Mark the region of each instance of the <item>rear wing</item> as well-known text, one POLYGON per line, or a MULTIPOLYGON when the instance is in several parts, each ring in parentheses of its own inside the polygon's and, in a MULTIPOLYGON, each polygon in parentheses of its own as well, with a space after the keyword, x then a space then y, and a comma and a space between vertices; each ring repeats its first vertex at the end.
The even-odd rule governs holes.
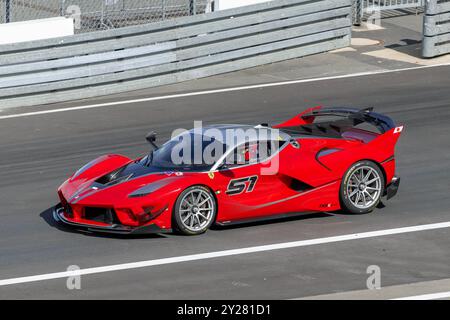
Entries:
POLYGON ((362 123, 368 123, 376 127, 381 133, 385 133, 396 126, 394 121, 389 117, 385 115, 379 113, 373 112, 373 107, 363 109, 349 108, 323 108, 312 110, 310 113, 302 114, 302 118, 316 117, 321 116, 337 116, 345 118, 351 121, 354 127, 362 123))
POLYGON ((291 134, 306 134, 333 137, 340 137, 342 133, 362 123, 367 123, 378 129, 379 133, 383 134, 394 128, 397 130, 395 122, 389 117, 379 113, 373 112, 373 108, 358 109, 354 108, 330 108, 314 107, 303 112, 291 119, 273 127, 281 129, 291 134), (315 123, 315 119, 323 116, 332 116, 340 118, 329 121, 315 123))

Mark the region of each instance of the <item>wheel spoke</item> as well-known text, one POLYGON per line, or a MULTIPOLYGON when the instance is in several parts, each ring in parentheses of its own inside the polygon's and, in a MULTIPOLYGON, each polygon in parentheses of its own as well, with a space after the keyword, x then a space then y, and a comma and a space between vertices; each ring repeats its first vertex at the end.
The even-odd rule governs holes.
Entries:
POLYGON ((206 202, 210 200, 210 199, 208 196, 207 198, 202 201, 202 202, 197 204, 197 206, 201 206, 206 203, 206 202))
POLYGON ((192 204, 186 199, 184 199, 183 203, 185 203, 188 207, 189 208, 193 207, 192 206, 192 204))
POLYGON ((202 217, 204 220, 208 220, 208 218, 202 214, 203 213, 198 212, 198 215, 202 217))
POLYGON ((366 191, 363 192, 368 195, 370 198, 372 202, 374 199, 372 196, 371 194, 370 196, 370 193, 366 191))
POLYGON ((349 197, 351 197, 357 193, 358 191, 358 189, 356 189, 351 193, 350 192, 349 197))
POLYGON ((201 224, 200 219, 198 215, 195 216, 198 222, 198 226, 201 227, 202 223, 201 224))
POLYGON ((370 169, 364 178, 363 177, 363 182, 366 182, 366 184, 369 178, 372 173, 372 172, 370 169))
POLYGON ((355 201, 356 204, 358 204, 360 199, 360 193, 358 190, 357 195, 355 201))
POLYGON ((201 198, 202 194, 202 192, 199 192, 196 201, 195 199, 195 203, 197 206, 201 198))
POLYGON ((192 215, 192 213, 190 213, 183 219, 182 220, 184 224, 192 215))
POLYGON ((367 185, 371 184, 376 181, 380 179, 379 177, 375 177, 375 178, 369 181, 367 181, 366 185, 367 183, 367 185))

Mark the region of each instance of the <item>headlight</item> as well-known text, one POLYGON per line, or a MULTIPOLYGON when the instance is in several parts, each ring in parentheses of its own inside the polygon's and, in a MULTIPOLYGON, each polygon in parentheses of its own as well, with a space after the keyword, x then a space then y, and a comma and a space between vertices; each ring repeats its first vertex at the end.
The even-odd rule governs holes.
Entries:
POLYGON ((172 177, 154 182, 144 186, 134 191, 127 196, 131 198, 136 197, 141 197, 146 196, 153 192, 154 192, 167 185, 175 179, 178 179, 175 177, 172 177))

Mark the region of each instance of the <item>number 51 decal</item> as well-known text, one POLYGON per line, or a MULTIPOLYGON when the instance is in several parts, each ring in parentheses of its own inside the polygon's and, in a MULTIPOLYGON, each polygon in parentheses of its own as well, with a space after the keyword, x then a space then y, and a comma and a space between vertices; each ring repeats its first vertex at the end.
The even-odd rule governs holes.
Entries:
POLYGON ((242 178, 230 180, 230 181, 227 188, 226 194, 231 195, 235 195, 240 194, 244 192, 251 192, 253 191, 258 178, 258 176, 254 175, 256 176, 253 176, 242 178))

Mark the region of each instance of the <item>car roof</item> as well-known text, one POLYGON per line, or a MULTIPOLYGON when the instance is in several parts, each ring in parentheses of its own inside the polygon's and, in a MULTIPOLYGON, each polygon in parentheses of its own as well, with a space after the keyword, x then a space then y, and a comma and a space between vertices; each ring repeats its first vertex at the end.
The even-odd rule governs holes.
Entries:
MULTIPOLYGON (((230 144, 225 140, 229 139, 228 135, 234 134, 235 138, 235 145, 239 145, 245 142, 251 142, 265 140, 274 140, 289 141, 291 137, 289 134, 280 130, 263 125, 259 125, 255 126, 251 125, 235 124, 216 124, 214 125, 209 125, 201 127, 201 134, 212 137, 225 144, 230 144)), ((195 128, 193 129, 187 131, 192 134, 199 133, 199 128, 195 128)))

